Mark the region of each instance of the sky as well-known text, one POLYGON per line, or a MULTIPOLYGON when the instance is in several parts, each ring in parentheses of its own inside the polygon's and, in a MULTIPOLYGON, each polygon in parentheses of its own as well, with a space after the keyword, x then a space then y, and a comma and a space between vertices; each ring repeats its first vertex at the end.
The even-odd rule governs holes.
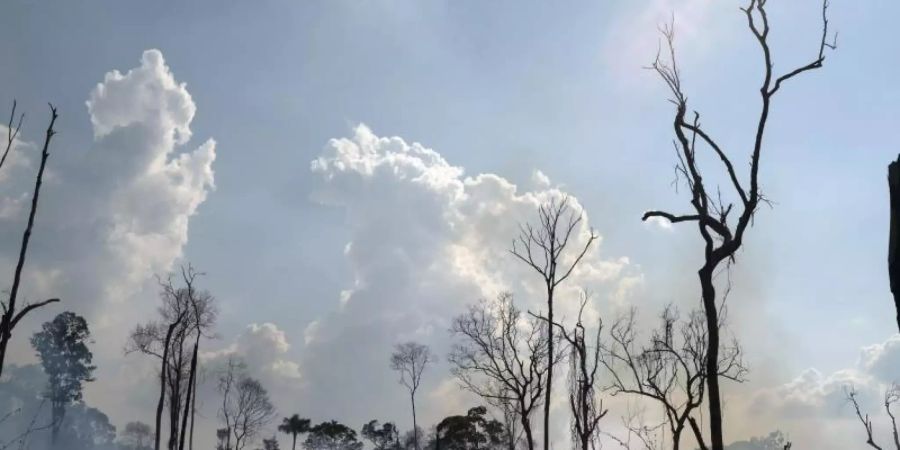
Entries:
MULTIPOLYGON (((670 105, 664 84, 646 67, 659 47, 658 25, 674 18, 680 64, 690 104, 744 170, 759 102, 762 61, 737 2, 712 0, 578 1, 561 4, 526 1, 161 2, 37 2, 11 0, 0 18, 0 107, 16 100, 27 118, 11 161, 0 175, 0 262, 10 284, 35 157, 51 101, 61 111, 23 289, 29 300, 59 295, 62 305, 36 313, 16 333, 13 362, 34 362, 26 337, 63 307, 85 315, 91 324, 98 371, 85 399, 108 413, 119 427, 129 420, 152 421, 152 362, 122 351, 129 330, 156 312, 156 277, 188 261, 206 273, 202 285, 219 300, 218 338, 206 344, 208 364, 233 353, 246 357, 273 393, 279 412, 323 420, 335 418, 357 427, 372 418, 411 426, 404 392, 387 364, 392 344, 412 339, 428 344, 442 357, 426 377, 420 402, 425 424, 465 410, 476 400, 460 392, 443 358, 450 346, 449 322, 467 304, 509 289, 527 306, 540 302, 536 279, 506 252, 520 222, 530 220, 539 202, 567 193, 585 213, 586 223, 602 236, 570 286, 591 288, 602 316, 632 305, 649 320, 666 302, 692 308, 699 295, 695 274, 703 256, 695 228, 641 223, 646 209, 682 211, 689 206, 683 190, 675 190, 670 105)), ((777 96, 765 144, 760 180, 773 207, 760 210, 730 277, 729 318, 750 366, 749 382, 727 388, 728 438, 735 441, 782 428, 802 448, 858 448, 864 440, 843 399, 843 386, 856 385, 874 415, 882 388, 900 373, 900 352, 886 270, 888 211, 886 167, 900 149, 896 129, 900 43, 891 35, 900 5, 886 0, 836 1, 828 11, 840 45, 821 69, 790 82, 777 96)), ((818 48, 820 1, 780 1, 769 2, 776 72, 809 62, 818 48)), ((209 437, 216 413, 207 408, 209 437)))

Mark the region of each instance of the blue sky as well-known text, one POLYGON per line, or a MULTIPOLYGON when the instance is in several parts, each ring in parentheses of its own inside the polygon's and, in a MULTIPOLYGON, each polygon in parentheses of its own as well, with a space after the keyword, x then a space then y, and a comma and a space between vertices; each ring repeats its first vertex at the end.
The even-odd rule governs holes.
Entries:
MULTIPOLYGON (((684 79, 691 104, 738 161, 745 161, 758 104, 761 58, 735 1, 667 0, 548 3, 524 1, 473 2, 192 2, 175 5, 155 2, 30 2, 13 0, 0 18, 0 87, 0 106, 16 98, 28 115, 23 136, 32 142, 40 138, 45 101, 57 103, 62 114, 56 151, 75 161, 95 144, 85 100, 108 71, 136 68, 145 49, 159 49, 177 82, 184 82, 197 111, 190 125, 194 138, 183 152, 215 138, 215 187, 190 217, 188 238, 179 249, 185 259, 209 273, 205 283, 221 304, 218 347, 226 348, 251 324, 273 323, 290 345, 283 358, 303 364, 307 326, 338 311, 341 291, 351 288, 357 268, 344 251, 348 242, 359 244, 361 225, 343 198, 336 207, 314 199, 324 182, 310 167, 335 138, 351 137, 362 122, 377 136, 397 136, 432 149, 468 175, 496 174, 526 190, 536 169, 579 200, 603 239, 598 259, 628 258, 630 271, 641 274, 641 286, 630 300, 639 306, 694 301, 700 245, 692 227, 664 230, 639 222, 643 211, 653 208, 685 210, 687 199, 675 192, 670 126, 672 111, 661 82, 641 67, 652 61, 657 43, 656 25, 674 14, 684 79)), ((733 274, 732 319, 752 361, 752 389, 775 389, 814 367, 824 376, 859 367, 860 349, 889 340, 895 323, 886 274, 887 202, 886 166, 898 153, 898 40, 891 34, 900 6, 887 0, 835 1, 830 11, 833 27, 840 31, 838 51, 828 56, 825 68, 791 82, 777 98, 763 159, 762 185, 775 206, 760 212, 733 274)), ((776 71, 806 62, 817 50, 819 1, 771 1, 776 71)), ((152 270, 122 301, 152 311, 152 270)), ((71 308, 85 308, 96 299, 75 298, 71 308)))

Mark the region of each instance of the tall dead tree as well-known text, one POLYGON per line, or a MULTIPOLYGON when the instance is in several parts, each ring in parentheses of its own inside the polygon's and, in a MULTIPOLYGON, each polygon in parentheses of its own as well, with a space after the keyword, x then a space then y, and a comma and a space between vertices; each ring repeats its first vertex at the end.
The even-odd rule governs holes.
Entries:
POLYGON ((482 397, 490 404, 507 413, 507 408, 514 411, 525 435, 525 443, 529 450, 535 449, 531 419, 543 401, 546 377, 549 371, 551 358, 546 343, 549 328, 543 320, 535 318, 528 321, 514 304, 512 294, 502 292, 495 302, 483 302, 469 306, 467 312, 454 319, 450 331, 460 339, 454 346, 449 357, 453 373, 466 389, 482 397))
POLYGON ((184 287, 176 287, 172 277, 160 281, 162 305, 159 309, 161 320, 138 326, 132 333, 125 352, 140 352, 160 359, 160 392, 156 412, 155 450, 160 449, 162 430, 162 414, 167 404, 169 414, 169 438, 167 444, 168 450, 183 450, 188 438, 187 434, 189 416, 194 416, 194 410, 198 367, 197 362, 201 337, 209 337, 208 331, 214 323, 216 314, 212 297, 209 293, 196 289, 195 281, 200 274, 189 266, 180 272, 184 287))
MULTIPOLYGON (((510 253, 529 266, 540 275, 545 287, 547 310, 545 318, 550 323, 554 323, 554 303, 556 290, 572 273, 598 236, 591 229, 584 245, 570 252, 570 239, 576 238, 583 216, 570 209, 567 197, 560 200, 554 199, 538 207, 538 222, 536 226, 531 224, 520 225, 520 234, 513 242, 510 253)), ((544 450, 550 450, 550 414, 553 368, 556 361, 551 359, 548 367, 544 392, 543 443, 544 450)), ((548 327, 546 343, 548 355, 555 355, 553 326, 548 327)))
MULTIPOLYGON (((49 157, 49 149, 50 141, 56 133, 54 126, 58 116, 56 107, 50 105, 51 118, 46 131, 41 153, 41 157, 34 188, 27 224, 21 240, 20 249, 11 287, 8 298, 2 302, 3 313, 0 317, 0 375, 2 375, 7 348, 12 337, 12 331, 23 317, 35 309, 60 300, 55 298, 24 305, 21 310, 17 310, 17 298, 21 284, 21 279, 37 210, 40 192, 47 161, 49 157)), ((25 115, 20 115, 17 124, 14 129, 16 103, 14 102, 8 125, 8 143, 0 161, 0 168, 4 163, 18 135, 25 115)))
MULTIPOLYGON (((780 75, 775 75, 773 59, 768 40, 770 31, 766 0, 751 0, 744 10, 749 28, 762 51, 763 59, 763 81, 760 88, 761 110, 755 121, 755 133, 752 141, 749 169, 749 180, 742 181, 724 146, 701 126, 699 113, 695 111, 688 117, 689 111, 680 73, 675 57, 673 28, 669 27, 662 30, 668 49, 669 62, 664 61, 658 54, 652 66, 668 87, 672 96, 670 100, 675 106, 673 125, 676 138, 674 143, 678 157, 677 173, 685 178, 691 197, 692 213, 674 214, 662 211, 647 211, 642 219, 658 218, 673 223, 689 222, 696 225, 704 243, 704 262, 698 272, 709 343, 706 367, 708 373, 717 373, 720 349, 719 326, 719 300, 714 281, 718 268, 731 264, 744 241, 745 233, 760 205, 767 202, 760 188, 759 171, 765 132, 770 113, 772 101, 785 82, 799 75, 823 67, 826 49, 836 49, 836 40, 829 41, 827 12, 828 4, 825 0, 821 9, 822 31, 815 56, 812 61, 780 75), (726 204, 720 190, 713 186, 708 186, 698 163, 697 144, 707 147, 715 159, 720 160, 736 200, 726 204), (737 218, 730 221, 732 211, 737 214, 737 218)), ((723 423, 719 377, 710 375, 707 379, 710 437, 712 450, 724 450, 723 423)))
POLYGON ((263 429, 275 416, 275 409, 265 388, 256 380, 248 376, 246 372, 246 365, 240 360, 230 357, 219 374, 218 385, 219 392, 222 396, 222 402, 218 414, 225 426, 224 430, 227 434, 224 448, 228 450, 243 450, 263 429))
MULTIPOLYGON (((602 362, 611 380, 608 389, 611 395, 634 395, 657 403, 663 409, 663 420, 661 424, 669 433, 673 450, 679 450, 684 431, 692 432, 700 449, 705 450, 709 448, 696 416, 704 402, 707 373, 706 362, 708 351, 708 333, 703 313, 694 311, 684 320, 673 306, 668 306, 659 316, 659 327, 652 331, 648 344, 639 344, 635 326, 636 317, 634 308, 616 320, 610 330, 610 340, 603 343, 602 362)), ((746 371, 742 362, 740 345, 733 339, 730 344, 722 348, 714 376, 742 382, 746 371)))
POLYGON ((598 440, 600 433, 599 422, 609 411, 603 407, 603 402, 598 397, 600 389, 599 370, 602 365, 601 346, 602 321, 598 321, 594 336, 593 343, 587 340, 588 330, 583 321, 583 314, 589 298, 588 294, 584 293, 575 325, 570 332, 560 325, 560 332, 570 348, 569 361, 569 404, 572 415, 571 431, 574 447, 581 450, 589 450, 598 448, 598 440))
MULTIPOLYGON (((896 403, 900 402, 900 387, 894 382, 885 392, 883 399, 883 406, 891 424, 893 449, 900 450, 900 435, 895 414, 892 408, 896 403)), ((852 407, 857 418, 864 427, 866 434, 866 439, 865 443, 869 446, 877 450, 883 450, 883 447, 877 443, 874 436, 873 425, 869 415, 861 410, 858 400, 858 393, 851 387, 846 393, 847 398, 852 407)))
POLYGON ((414 342, 406 342, 401 344, 397 344, 394 351, 391 356, 390 363, 391 368, 400 374, 400 383, 406 387, 410 394, 410 398, 413 422, 413 433, 415 449, 419 450, 420 446, 419 437, 419 429, 417 425, 415 396, 421 382, 422 376, 427 365, 434 361, 434 357, 429 348, 425 345, 414 342))
POLYGON ((603 327, 602 319, 598 319, 596 328, 592 330, 592 340, 588 341, 588 328, 584 322, 584 312, 590 300, 590 294, 584 290, 581 295, 581 301, 575 324, 569 329, 559 322, 551 322, 545 317, 533 314, 532 316, 545 322, 558 329, 559 333, 567 347, 569 367, 568 399, 572 419, 570 426, 573 449, 588 450, 598 448, 601 433, 599 425, 600 420, 607 415, 608 410, 604 408, 598 393, 604 388, 600 384, 600 370, 603 366, 601 338, 603 327))

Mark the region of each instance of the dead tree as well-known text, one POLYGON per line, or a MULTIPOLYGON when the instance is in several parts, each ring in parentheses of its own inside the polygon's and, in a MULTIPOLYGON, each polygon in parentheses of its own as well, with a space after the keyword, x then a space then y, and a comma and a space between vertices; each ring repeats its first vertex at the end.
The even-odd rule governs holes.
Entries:
POLYGON ((176 287, 172 277, 160 280, 162 305, 159 311, 162 320, 138 326, 132 333, 125 353, 138 352, 159 358, 161 363, 160 376, 160 392, 156 412, 155 450, 159 450, 162 430, 162 415, 166 404, 169 412, 169 438, 167 444, 168 450, 183 450, 187 438, 188 416, 193 416, 193 410, 198 367, 197 361, 200 337, 210 337, 208 331, 213 325, 216 315, 211 294, 195 289, 195 281, 200 274, 189 266, 180 272, 184 287, 176 287))
MULTIPOLYGON (((597 235, 591 230, 583 246, 570 253, 570 239, 576 237, 583 217, 581 213, 576 213, 569 208, 568 197, 560 200, 553 199, 538 208, 538 225, 529 224, 520 225, 520 234, 513 242, 510 252, 517 258, 533 269, 540 275, 545 287, 547 310, 545 317, 550 323, 554 323, 554 304, 556 288, 568 278, 587 252, 597 235)), ((544 390, 543 446, 545 450, 550 448, 549 426, 553 369, 556 360, 550 360, 546 376, 546 386, 544 390)), ((555 355, 553 327, 547 327, 546 343, 548 355, 555 355)))
MULTIPOLYGON (((770 29, 765 0, 751 0, 744 10, 749 28, 763 53, 763 82, 759 90, 762 103, 751 148, 749 171, 749 181, 742 181, 725 148, 701 126, 699 113, 694 111, 689 119, 687 97, 683 90, 681 75, 675 57, 673 28, 667 27, 662 30, 668 49, 669 62, 665 61, 658 55, 651 67, 665 82, 672 96, 670 100, 675 106, 674 127, 676 152, 678 156, 677 173, 684 178, 689 189, 693 211, 685 214, 674 214, 662 211, 647 211, 642 219, 658 218, 674 223, 688 222, 696 225, 704 243, 704 262, 698 273, 706 322, 708 328, 709 350, 707 356, 707 373, 715 373, 720 351, 718 313, 720 306, 713 280, 720 266, 731 264, 744 241, 745 233, 760 205, 767 202, 760 188, 759 172, 764 136, 770 113, 772 101, 785 82, 799 75, 823 67, 826 49, 836 49, 836 40, 829 42, 827 11, 828 3, 824 0, 822 8, 822 31, 816 54, 811 62, 780 75, 775 75, 773 59, 768 40, 770 29), (698 143, 708 148, 714 158, 721 162, 736 201, 726 204, 718 188, 707 185, 699 165, 696 151, 698 143), (737 219, 729 220, 732 212, 737 215, 737 219)), ((724 446, 719 378, 711 375, 707 381, 711 449, 723 450, 724 446)))
POLYGON ((425 345, 414 342, 406 342, 395 346, 395 350, 390 359, 391 368, 400 374, 400 383, 404 385, 409 391, 412 411, 413 425, 413 430, 415 449, 419 450, 419 430, 417 424, 415 398, 425 367, 430 363, 434 361, 434 357, 429 348, 425 345))
MULTIPOLYGON (((681 320, 677 311, 671 306, 666 308, 660 316, 660 327, 652 332, 648 345, 638 346, 635 326, 635 310, 633 309, 615 322, 610 331, 610 341, 603 344, 602 362, 612 380, 608 389, 612 396, 625 394, 638 396, 660 404, 664 413, 663 425, 667 428, 671 436, 673 450, 679 450, 682 434, 688 429, 692 432, 701 450, 710 448, 695 417, 704 400, 707 374, 706 362, 709 350, 708 332, 703 314, 698 311, 692 312, 686 320, 681 320)), ((735 340, 730 345, 723 347, 712 375, 736 381, 742 381, 746 371, 742 363, 740 347, 735 340)))
POLYGON ((602 320, 598 322, 592 344, 586 340, 588 333, 583 321, 583 312, 590 296, 584 293, 576 322, 571 332, 560 326, 560 331, 564 339, 568 342, 570 350, 569 361, 569 404, 573 419, 571 425, 573 443, 579 450, 587 450, 596 449, 600 432, 599 422, 607 414, 608 410, 604 408, 602 400, 597 399, 601 388, 599 384, 599 370, 602 364, 601 351, 601 344, 602 320))
POLYGON ((225 448, 229 450, 241 450, 275 417, 275 409, 270 400, 266 389, 256 380, 247 376, 245 372, 246 366, 240 361, 230 357, 225 367, 220 374, 218 388, 222 398, 222 402, 219 412, 219 417, 224 423, 228 433, 225 448))
POLYGON ((184 450, 189 415, 191 432, 190 441, 190 448, 193 448, 193 428, 195 416, 195 402, 198 373, 198 365, 199 345, 202 337, 213 337, 209 332, 213 325, 216 317, 216 312, 213 306, 213 297, 207 292, 198 290, 195 286, 196 277, 202 275, 190 266, 181 268, 181 274, 185 285, 181 293, 186 299, 192 320, 191 325, 187 330, 187 337, 194 339, 188 371, 188 381, 186 387, 186 395, 182 417, 181 430, 178 446, 178 450, 184 450))
MULTIPOLYGON (((56 107, 50 104, 51 118, 46 131, 41 153, 41 159, 36 178, 27 224, 21 240, 20 249, 11 287, 7 300, 0 303, 3 313, 0 317, 0 376, 2 374, 7 348, 12 337, 12 332, 23 317, 33 310, 60 300, 55 298, 24 305, 21 310, 17 310, 17 299, 21 283, 21 279, 37 210, 40 192, 47 161, 49 157, 49 149, 50 141, 56 133, 54 126, 58 116, 56 107)), ((17 125, 13 128, 16 104, 14 102, 8 128, 8 142, 3 155, 0 159, 0 168, 3 165, 18 135, 24 116, 20 116, 17 125)))
POLYGON ((582 450, 597 448, 600 435, 599 421, 609 412, 598 398, 599 391, 603 389, 599 384, 600 369, 603 367, 601 353, 601 336, 603 328, 602 320, 598 320, 593 336, 593 344, 587 341, 588 330, 584 323, 584 310, 590 298, 589 292, 582 292, 581 301, 576 322, 570 331, 558 322, 550 322, 547 318, 532 314, 532 316, 547 322, 558 329, 562 338, 568 346, 569 360, 569 406, 572 414, 571 433, 574 448, 582 450))
MULTIPOLYGON (((896 384, 892 384, 885 392, 882 404, 890 420, 892 429, 893 446, 896 450, 900 450, 900 435, 895 415, 891 407, 900 401, 900 387, 896 384)), ((866 435, 866 444, 871 447, 877 450, 883 450, 883 447, 876 443, 873 431, 873 424, 868 414, 862 412, 857 398, 858 394, 853 388, 849 388, 846 392, 847 398, 854 410, 855 415, 865 429, 866 435)))
POLYGON ((531 419, 534 412, 542 404, 546 377, 549 372, 551 359, 546 342, 549 328, 544 321, 536 318, 525 319, 521 311, 514 306, 512 294, 502 292, 494 303, 484 302, 469 306, 467 312, 453 319, 451 330, 460 340, 453 348, 449 357, 453 373, 466 389, 480 396, 493 405, 502 409, 507 406, 512 406, 525 435, 525 442, 529 450, 535 449, 531 419))

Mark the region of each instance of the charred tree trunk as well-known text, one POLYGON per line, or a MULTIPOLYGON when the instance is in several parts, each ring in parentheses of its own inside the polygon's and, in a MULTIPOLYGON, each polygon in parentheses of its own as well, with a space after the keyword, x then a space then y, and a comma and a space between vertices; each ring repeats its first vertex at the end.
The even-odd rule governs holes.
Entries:
MULTIPOLYGON (((550 428, 549 424, 550 420, 551 396, 552 388, 553 368, 555 364, 554 355, 554 349, 553 326, 548 324, 548 333, 547 342, 548 354, 550 359, 547 371, 544 405, 543 429, 543 446, 544 450, 549 450, 550 446, 550 428)), ((553 312, 554 286, 552 282, 547 281, 547 302, 548 308, 547 319, 549 324, 553 324, 554 316, 553 312)), ((555 280, 555 261, 551 261, 552 278, 555 280)))
POLYGON ((169 325, 167 331, 163 346, 162 361, 162 365, 160 377, 160 394, 157 406, 155 422, 155 443, 154 450, 160 450, 161 434, 162 416, 165 400, 165 393, 167 386, 167 378, 168 366, 169 350, 171 343, 171 339, 176 327, 180 324, 180 316, 179 320, 169 325))
POLYGON ((710 417, 710 440, 714 449, 724 449, 723 423, 720 392, 719 341, 719 325, 718 308, 716 302, 716 294, 713 282, 714 266, 705 266, 699 272, 708 339, 706 361, 706 381, 708 392, 707 400, 710 417))
POLYGON ((522 414, 520 418, 526 438, 526 442, 528 450, 534 450, 534 439, 533 432, 529 418, 529 414, 522 414))
POLYGON ((900 261, 898 261, 900 250, 897 246, 900 246, 900 154, 897 160, 888 165, 888 178, 890 194, 890 227, 888 261, 888 266, 890 281, 890 288, 893 296, 896 312, 896 318, 898 329, 900 331, 900 261))
POLYGON ((194 345, 189 372, 188 386, 184 403, 185 406, 183 411, 180 438, 178 448, 180 450, 184 450, 188 425, 188 420, 191 413, 192 401, 194 394, 195 396, 194 389, 197 365, 197 356, 199 345, 200 333, 198 332, 194 345))
POLYGON ((415 392, 412 392, 410 397, 411 399, 412 411, 413 423, 414 427, 413 429, 415 450, 420 450, 419 443, 419 439, 417 423, 415 401, 415 392))
MULTIPOLYGON (((22 238, 20 250, 8 299, 4 307, 4 313, 0 319, 0 377, 2 374, 6 352, 11 336, 12 330, 20 319, 27 313, 35 308, 57 301, 59 299, 52 299, 29 305, 17 314, 16 309, 16 303, 21 281, 21 277, 34 224, 42 181, 49 154, 49 145, 52 138, 56 133, 53 128, 58 117, 56 108, 50 104, 51 114, 51 119, 47 129, 41 155, 41 161, 37 174, 27 225, 22 238)), ((11 136, 10 145, 12 140, 11 136)))
POLYGON ((189 438, 188 437, 189 443, 189 450, 193 450, 194 431, 194 427, 196 412, 196 400, 197 380, 197 376, 195 372, 193 382, 191 400, 191 412, 189 438))
POLYGON ((173 376, 170 380, 170 403, 169 407, 170 413, 170 425, 168 446, 169 450, 178 450, 179 421, 179 417, 182 398, 182 378, 183 374, 182 370, 183 364, 182 351, 181 347, 183 336, 178 341, 176 365, 170 369, 174 370, 173 376))

